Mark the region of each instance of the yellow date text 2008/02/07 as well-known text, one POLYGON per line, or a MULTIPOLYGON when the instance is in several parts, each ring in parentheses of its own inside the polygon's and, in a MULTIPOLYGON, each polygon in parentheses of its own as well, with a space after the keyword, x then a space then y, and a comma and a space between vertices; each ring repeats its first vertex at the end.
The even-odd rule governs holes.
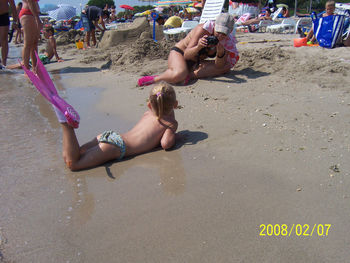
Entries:
POLYGON ((328 236, 330 228, 331 228, 331 224, 315 224, 311 225, 307 224, 294 224, 290 225, 284 224, 262 224, 261 223, 260 228, 259 236, 289 236, 289 237, 294 235, 297 236, 302 236, 306 237, 317 236, 321 237, 328 236))

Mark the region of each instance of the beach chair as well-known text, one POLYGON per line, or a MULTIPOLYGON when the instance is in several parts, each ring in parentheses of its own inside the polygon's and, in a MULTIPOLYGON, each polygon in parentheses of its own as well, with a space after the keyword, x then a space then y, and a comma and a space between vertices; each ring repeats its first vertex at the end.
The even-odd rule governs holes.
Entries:
POLYGON ((201 24, 204 23, 209 20, 215 20, 218 15, 222 12, 222 10, 225 0, 206 0, 199 23, 201 24))
POLYGON ((187 34, 194 28, 199 24, 199 21, 193 20, 185 20, 182 25, 181 28, 183 31, 184 32, 187 34))
POLYGON ((267 27, 278 23, 276 21, 278 17, 282 12, 283 8, 284 7, 279 7, 272 15, 272 20, 264 20, 260 21, 258 25, 259 31, 260 32, 266 32, 267 28, 267 27))
POLYGON ((295 32, 296 22, 293 18, 283 18, 282 22, 278 24, 276 24, 270 25, 266 27, 266 32, 277 33, 293 33, 295 32))
POLYGON ((174 28, 168 29, 163 30, 164 35, 167 41, 171 37, 178 37, 184 33, 185 35, 187 34, 194 28, 198 25, 198 21, 189 20, 185 20, 182 24, 182 26, 178 28, 174 28))
POLYGON ((298 19, 296 23, 294 32, 295 34, 299 32, 300 29, 301 31, 302 32, 308 32, 312 27, 312 22, 311 18, 301 18, 299 19, 298 19))

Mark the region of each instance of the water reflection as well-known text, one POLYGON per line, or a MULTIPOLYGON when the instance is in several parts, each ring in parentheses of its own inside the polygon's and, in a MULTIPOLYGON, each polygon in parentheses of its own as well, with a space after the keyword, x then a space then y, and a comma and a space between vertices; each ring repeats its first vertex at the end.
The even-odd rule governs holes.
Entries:
MULTIPOLYGON (((67 176, 72 184, 74 197, 72 201, 72 206, 75 210, 74 216, 74 220, 82 224, 86 223, 91 217, 94 211, 96 203, 93 192, 88 190, 88 182, 93 178, 107 178, 107 181, 114 183, 123 177, 127 176, 132 177, 141 170, 145 177, 150 175, 155 176, 159 176, 159 185, 164 193, 172 195, 179 195, 185 192, 186 184, 186 173, 183 165, 183 161, 180 148, 185 145, 192 145, 209 137, 206 133, 197 131, 193 132, 187 130, 178 132, 178 142, 172 151, 165 152, 159 148, 150 153, 128 158, 122 161, 110 162, 102 166, 105 169, 96 168, 76 173, 71 173, 67 176)), ((108 192, 106 184, 101 187, 108 192)), ((145 178, 146 182, 152 182, 151 179, 145 178)), ((99 181, 99 183, 105 184, 105 181, 99 181)), ((97 186, 97 190, 102 188, 97 186)))

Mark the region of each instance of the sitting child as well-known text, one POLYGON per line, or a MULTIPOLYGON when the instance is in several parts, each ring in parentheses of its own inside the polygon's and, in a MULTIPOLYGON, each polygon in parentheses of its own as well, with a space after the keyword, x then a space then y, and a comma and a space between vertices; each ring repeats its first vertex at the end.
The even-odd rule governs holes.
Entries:
MULTIPOLYGON (((47 40, 46 48, 44 53, 39 55, 39 59, 41 60, 43 64, 48 64, 53 57, 54 55, 58 62, 63 62, 63 61, 58 55, 56 48, 56 41, 54 35, 54 30, 52 26, 49 26, 44 28, 44 35, 47 40)), ((9 65, 5 68, 10 69, 20 69, 22 68, 21 64, 17 64, 9 65)))
MULTIPOLYGON (((322 15, 322 17, 333 16, 331 15, 336 15, 335 10, 336 6, 334 1, 327 1, 325 5, 325 11, 322 15)), ((311 29, 308 33, 306 39, 307 37, 307 41, 312 41, 310 42, 314 43, 316 42, 316 38, 314 34, 314 30, 312 27, 311 29)), ((350 46, 350 37, 348 34, 347 36, 344 40, 343 38, 343 45, 346 46, 350 46)), ((346 22, 344 28, 344 30, 347 30, 349 25, 347 23, 349 22, 346 22)))
POLYGON ((39 55, 40 60, 45 64, 49 63, 51 59, 52 59, 54 55, 55 57, 58 62, 62 62, 63 61, 58 55, 56 48, 56 41, 54 35, 54 29, 52 26, 48 26, 44 28, 44 37, 48 40, 47 42, 46 49, 44 53, 44 54, 39 55))
POLYGON ((124 157, 144 153, 149 151, 160 145, 165 150, 171 148, 175 143, 175 134, 178 125, 175 117, 174 110, 178 104, 173 87, 163 82, 157 85, 151 90, 148 103, 149 110, 145 112, 140 121, 129 131, 120 135, 113 131, 106 131, 84 145, 80 146, 76 137, 74 129, 68 124, 64 115, 54 107, 58 119, 61 124, 63 132, 63 157, 67 167, 73 171, 80 170, 97 166, 111 160, 120 160, 124 157))

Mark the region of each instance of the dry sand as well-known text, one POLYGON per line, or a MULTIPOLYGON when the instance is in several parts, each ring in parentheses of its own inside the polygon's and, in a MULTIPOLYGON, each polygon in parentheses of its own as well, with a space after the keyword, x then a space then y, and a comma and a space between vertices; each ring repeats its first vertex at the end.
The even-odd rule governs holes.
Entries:
MULTIPOLYGON (((292 40, 297 36, 262 33, 237 33, 240 60, 231 72, 218 78, 199 80, 185 86, 176 86, 180 107, 176 112, 180 132, 183 136, 173 151, 167 152, 160 150, 78 173, 69 172, 58 159, 52 164, 55 172, 48 172, 51 176, 44 184, 54 191, 29 194, 33 201, 38 194, 52 202, 39 201, 45 208, 27 211, 21 218, 29 218, 24 228, 18 220, 0 230, 7 239, 6 244, 0 244, 5 261, 24 262, 296 262, 346 262, 349 257, 349 246, 350 150, 350 102, 349 89, 350 49, 342 48, 328 50, 317 47, 294 48, 292 40), (286 224, 291 228, 293 224, 309 225, 311 229, 316 224, 332 224, 327 236, 297 236, 295 232, 288 236, 259 236, 261 224, 286 224), (58 194, 63 187, 65 198, 58 194), (27 227, 34 229, 31 233, 27 227)), ((78 50, 65 46, 58 49, 65 62, 48 64, 47 68, 58 80, 60 90, 81 115, 81 127, 76 131, 80 142, 84 142, 106 129, 114 129, 123 132, 132 126, 146 109, 146 100, 150 87, 140 88, 135 86, 140 75, 160 73, 166 68, 167 52, 173 43, 156 42, 144 39, 106 49, 78 50)), ((60 138, 60 130, 53 124, 54 138, 60 138)), ((52 112, 46 117, 54 124, 52 112)), ((56 148, 53 154, 59 157, 60 148, 56 148)), ((29 207, 34 207, 33 202, 27 202, 29 207)), ((50 144, 60 144, 59 140, 50 144)))

